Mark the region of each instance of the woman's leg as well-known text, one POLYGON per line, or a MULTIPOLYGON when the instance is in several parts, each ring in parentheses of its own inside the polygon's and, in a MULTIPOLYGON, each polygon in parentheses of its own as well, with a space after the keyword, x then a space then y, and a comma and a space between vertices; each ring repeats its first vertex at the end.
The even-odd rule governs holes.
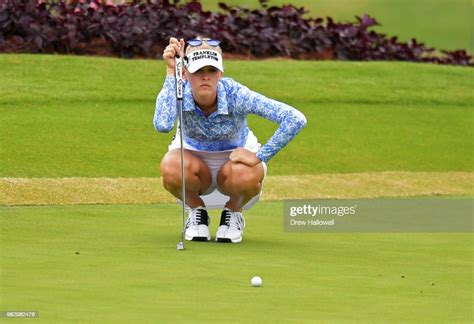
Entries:
MULTIPOLYGON (((184 161, 186 193, 186 204, 191 208, 195 208, 199 206, 204 206, 204 202, 199 195, 207 191, 210 186, 212 181, 211 174, 207 165, 198 157, 193 154, 188 150, 184 150, 184 161)), ((161 162, 160 169, 164 188, 168 191, 175 197, 182 200, 182 195, 181 156, 180 149, 174 149, 166 153, 161 162)))
POLYGON ((219 188, 224 194, 230 196, 230 200, 224 206, 234 211, 241 211, 242 207, 262 190, 262 182, 264 178, 264 166, 260 163, 252 167, 251 167, 239 162, 233 162, 229 160, 221 167, 218 174, 217 183, 219 188))

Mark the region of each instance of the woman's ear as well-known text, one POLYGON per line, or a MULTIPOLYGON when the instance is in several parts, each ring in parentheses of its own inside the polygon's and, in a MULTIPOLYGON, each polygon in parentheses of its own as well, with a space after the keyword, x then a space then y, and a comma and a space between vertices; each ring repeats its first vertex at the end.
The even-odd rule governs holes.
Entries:
POLYGON ((182 74, 183 80, 187 80, 187 72, 186 68, 183 68, 182 70, 182 74))

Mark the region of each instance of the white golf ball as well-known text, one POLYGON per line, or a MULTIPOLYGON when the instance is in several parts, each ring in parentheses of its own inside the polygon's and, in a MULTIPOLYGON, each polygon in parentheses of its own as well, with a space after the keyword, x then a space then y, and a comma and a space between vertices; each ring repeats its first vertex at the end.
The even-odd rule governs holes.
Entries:
POLYGON ((252 286, 255 287, 260 287, 262 285, 262 281, 261 277, 257 276, 253 276, 255 277, 252 277, 251 282, 252 286))

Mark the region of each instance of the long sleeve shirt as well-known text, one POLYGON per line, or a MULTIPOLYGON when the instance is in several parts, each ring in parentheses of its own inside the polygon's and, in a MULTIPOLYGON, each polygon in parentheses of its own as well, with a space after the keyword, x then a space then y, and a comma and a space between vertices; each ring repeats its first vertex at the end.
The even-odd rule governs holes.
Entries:
MULTIPOLYGON (((267 162, 301 131, 306 125, 306 118, 301 112, 286 104, 268 98, 251 90, 230 78, 222 78, 219 82, 217 88, 217 110, 207 117, 203 113, 194 101, 190 84, 185 81, 183 87, 183 139, 186 144, 198 150, 209 151, 220 151, 229 150, 244 146, 248 136, 249 130, 246 119, 248 114, 256 114, 280 125, 273 135, 260 149, 256 154, 261 161, 267 162)), ((172 130, 178 114, 177 101, 175 93, 176 82, 174 77, 167 76, 163 86, 156 99, 156 108, 153 121, 155 129, 159 132, 168 132, 172 130)))

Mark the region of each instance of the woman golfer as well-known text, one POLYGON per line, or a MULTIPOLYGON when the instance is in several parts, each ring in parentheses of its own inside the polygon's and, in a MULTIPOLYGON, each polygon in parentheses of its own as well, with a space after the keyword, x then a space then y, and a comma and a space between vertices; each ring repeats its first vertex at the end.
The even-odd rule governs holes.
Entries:
MULTIPOLYGON (((241 211, 252 207, 259 199, 263 182, 267 169, 266 163, 288 143, 306 124, 306 119, 301 112, 285 104, 268 98, 251 90, 230 78, 223 78, 224 69, 221 49, 218 40, 204 38, 188 40, 185 44, 183 39, 170 38, 169 44, 165 49, 163 55, 167 68, 167 75, 163 87, 157 96, 154 118, 154 126, 158 132, 169 132, 173 129, 178 113, 175 89, 175 54, 185 55, 183 77, 183 127, 186 204, 190 209, 185 229, 185 239, 210 241, 211 237, 208 226, 210 222, 207 209, 222 208, 220 223, 215 238, 217 242, 242 242, 245 221, 241 211), (247 125, 247 114, 254 114, 279 124, 279 128, 263 147, 247 125)), ((179 133, 177 133, 160 165, 164 188, 177 198, 181 199, 182 176, 179 133)))

